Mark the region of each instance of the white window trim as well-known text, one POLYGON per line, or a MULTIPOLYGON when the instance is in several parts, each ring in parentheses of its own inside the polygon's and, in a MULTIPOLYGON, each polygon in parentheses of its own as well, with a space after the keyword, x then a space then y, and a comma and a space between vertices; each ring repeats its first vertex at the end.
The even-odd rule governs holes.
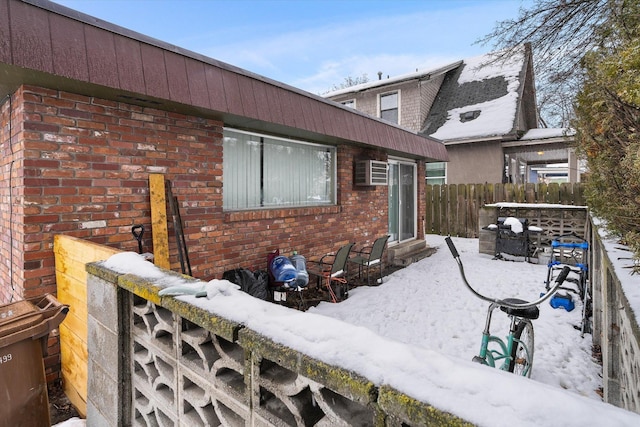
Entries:
POLYGON ((398 120, 398 124, 399 126, 402 120, 401 107, 401 89, 398 89, 379 93, 377 96, 377 117, 381 119, 381 112, 382 114, 381 105, 381 98, 387 95, 397 94, 397 98, 398 120))

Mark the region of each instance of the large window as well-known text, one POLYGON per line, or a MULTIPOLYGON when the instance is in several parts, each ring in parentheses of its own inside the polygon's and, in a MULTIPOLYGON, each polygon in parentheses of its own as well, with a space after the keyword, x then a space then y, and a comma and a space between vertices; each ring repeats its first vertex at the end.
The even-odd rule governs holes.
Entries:
POLYGON ((335 204, 335 148, 311 143, 277 138, 270 136, 225 129, 223 150, 223 201, 225 210, 233 210, 278 207, 305 206, 335 204))
POLYGON ((434 162, 432 163, 426 163, 426 184, 431 185, 441 185, 446 183, 446 162, 434 162))
POLYGON ((380 95, 380 118, 387 121, 392 123, 399 124, 399 96, 398 92, 389 93, 380 95))

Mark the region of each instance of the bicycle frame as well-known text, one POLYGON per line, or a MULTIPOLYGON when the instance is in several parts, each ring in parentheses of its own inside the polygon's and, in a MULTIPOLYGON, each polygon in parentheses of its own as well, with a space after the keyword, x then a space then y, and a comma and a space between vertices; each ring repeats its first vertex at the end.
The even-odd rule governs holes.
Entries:
POLYGON ((450 237, 446 237, 445 241, 458 265, 461 276, 466 287, 477 297, 482 300, 490 303, 487 313, 485 325, 482 335, 482 340, 479 354, 473 358, 473 361, 496 368, 496 361, 503 361, 499 367, 503 370, 512 371, 514 361, 512 355, 515 345, 521 345, 529 362, 521 374, 528 377, 533 356, 533 348, 529 348, 525 342, 515 337, 518 326, 524 321, 523 328, 527 326, 533 331, 532 323, 530 319, 535 317, 520 317, 517 313, 528 314, 524 312, 520 312, 516 310, 524 310, 534 307, 548 299, 558 290, 570 272, 570 268, 566 265, 557 277, 553 288, 533 302, 528 302, 520 300, 511 300, 492 298, 481 294, 472 287, 466 277, 463 265, 458 252, 450 237), (491 320, 493 312, 497 307, 503 309, 511 319, 509 331, 506 342, 497 336, 491 335, 490 330, 491 320), (499 350, 489 350, 489 343, 498 343, 499 350))
MULTIPOLYGON (((506 338, 506 341, 501 338, 490 333, 491 318, 494 310, 501 306, 496 303, 491 303, 488 309, 485 326, 482 335, 481 346, 478 355, 473 358, 473 361, 479 363, 503 370, 509 371, 512 361, 512 352, 514 345, 521 344, 526 354, 527 360, 531 360, 531 353, 526 343, 514 337, 515 335, 516 327, 519 321, 525 320, 516 316, 510 315, 510 324, 509 333, 506 338), (488 349, 491 343, 497 344, 499 349, 488 349), (499 363, 498 367, 496 362, 499 363)), ((529 366, 526 366, 521 375, 528 376, 529 372, 529 366)))

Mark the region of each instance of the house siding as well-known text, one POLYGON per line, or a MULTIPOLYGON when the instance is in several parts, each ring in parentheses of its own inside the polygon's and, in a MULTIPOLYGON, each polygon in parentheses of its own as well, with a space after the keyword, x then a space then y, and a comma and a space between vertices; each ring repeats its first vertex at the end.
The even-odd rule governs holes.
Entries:
POLYGON ((447 148, 449 155, 450 161, 447 166, 447 183, 498 183, 502 182, 502 174, 504 170, 504 157, 500 142, 476 142, 472 144, 449 145, 447 148))
MULTIPOLYGON (((0 281, 14 284, 13 299, 56 292, 52 246, 54 234, 66 234, 124 250, 137 251, 137 243, 130 232, 134 224, 145 225, 144 251, 152 251, 152 238, 148 178, 151 173, 163 174, 170 182, 174 195, 178 197, 193 275, 204 280, 221 277, 224 271, 234 268, 265 269, 267 253, 276 249, 288 254, 294 250, 310 258, 333 250, 346 242, 369 243, 387 231, 387 186, 360 187, 353 185, 353 163, 357 159, 387 160, 384 152, 343 145, 337 146, 337 206, 231 212, 223 211, 222 155, 223 122, 37 87, 24 86, 2 108, 2 237, 0 249, 4 259, 12 260, 14 272, 25 271, 10 278, 11 270, 5 262, 0 267, 0 281), (13 116, 12 155, 8 142, 8 114, 13 116), (7 173, 10 168, 13 175, 11 190, 7 173), (12 219, 8 217, 9 208, 13 208, 12 219), (10 241, 14 248, 12 255, 9 250, 10 241), (13 197, 10 207, 9 190, 13 197)), ((169 236, 172 269, 179 270, 177 248, 170 223, 169 236)), ((11 288, 2 287, 2 302, 10 301, 11 288)))

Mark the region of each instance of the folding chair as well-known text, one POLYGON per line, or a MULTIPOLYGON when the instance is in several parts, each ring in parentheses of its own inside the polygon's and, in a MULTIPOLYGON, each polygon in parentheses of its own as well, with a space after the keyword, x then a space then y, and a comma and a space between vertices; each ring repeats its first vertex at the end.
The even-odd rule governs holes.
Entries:
POLYGON ((367 279, 367 285, 371 287, 370 280, 370 268, 377 265, 379 266, 380 278, 380 283, 382 283, 382 258, 389 236, 385 235, 376 239, 372 245, 363 247, 363 248, 356 252, 358 255, 348 260, 351 262, 358 265, 358 277, 360 278, 363 269, 366 269, 367 279))
POLYGON ((347 262, 349 258, 349 254, 355 243, 350 243, 343 246, 334 254, 332 253, 323 255, 319 260, 315 261, 312 260, 308 261, 307 272, 311 275, 316 276, 319 287, 321 281, 331 295, 332 302, 337 302, 348 297, 348 286, 346 277, 347 267, 347 262), (336 285, 337 295, 333 287, 334 282, 336 285))

